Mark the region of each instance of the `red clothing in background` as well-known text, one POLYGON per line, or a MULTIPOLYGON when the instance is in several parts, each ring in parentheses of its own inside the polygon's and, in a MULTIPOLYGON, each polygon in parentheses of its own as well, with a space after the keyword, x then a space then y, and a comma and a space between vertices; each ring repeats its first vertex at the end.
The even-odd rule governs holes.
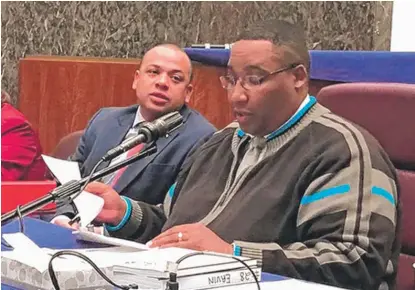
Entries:
POLYGON ((7 103, 3 103, 1 109, 1 181, 29 180, 44 180, 46 167, 41 157, 42 149, 37 135, 23 114, 7 103))

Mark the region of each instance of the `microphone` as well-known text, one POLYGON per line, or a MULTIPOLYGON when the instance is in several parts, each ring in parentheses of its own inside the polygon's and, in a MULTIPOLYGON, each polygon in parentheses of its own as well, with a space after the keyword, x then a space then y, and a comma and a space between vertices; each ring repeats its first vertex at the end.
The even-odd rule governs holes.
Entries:
POLYGON ((150 143, 155 141, 159 138, 164 136, 177 129, 183 124, 183 118, 179 112, 175 111, 167 114, 157 119, 152 122, 146 122, 139 128, 137 136, 128 139, 124 142, 116 147, 110 150, 102 157, 102 161, 108 161, 118 156, 136 146, 142 143, 150 143))
POLYGON ((56 188, 45 195, 16 209, 1 215, 1 224, 4 225, 16 217, 24 216, 40 208, 53 201, 57 201, 72 202, 83 190, 88 183, 114 172, 142 158, 149 156, 157 151, 154 141, 166 135, 180 127, 183 123, 183 117, 176 111, 167 114, 151 122, 146 122, 139 128, 137 136, 130 138, 118 146, 108 151, 98 162, 93 169, 89 176, 78 181, 74 180, 68 182, 56 188), (137 154, 101 170, 98 174, 94 172, 103 161, 108 161, 141 143, 152 143, 148 147, 143 149, 139 154, 137 154))
POLYGON ((212 49, 230 49, 232 45, 233 44, 214 44, 206 43, 204 44, 192 44, 191 47, 192 48, 212 49))

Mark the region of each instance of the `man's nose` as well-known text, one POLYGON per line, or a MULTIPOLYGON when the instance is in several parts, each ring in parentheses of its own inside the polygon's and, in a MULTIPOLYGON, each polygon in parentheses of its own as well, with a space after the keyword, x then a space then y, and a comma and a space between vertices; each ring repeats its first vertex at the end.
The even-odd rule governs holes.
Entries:
POLYGON ((235 103, 241 102, 245 102, 248 100, 245 89, 244 89, 238 80, 232 90, 229 90, 228 93, 229 101, 235 103))
POLYGON ((165 87, 168 87, 169 78, 167 74, 163 73, 161 74, 160 74, 157 80, 157 85, 165 87))

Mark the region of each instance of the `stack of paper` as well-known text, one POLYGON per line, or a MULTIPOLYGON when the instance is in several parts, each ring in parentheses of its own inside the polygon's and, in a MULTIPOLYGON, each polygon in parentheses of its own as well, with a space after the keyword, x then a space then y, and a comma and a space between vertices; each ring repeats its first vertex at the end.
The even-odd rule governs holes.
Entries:
MULTIPOLYGON (((104 238, 106 243, 120 245, 116 247, 89 249, 80 249, 75 251, 82 253, 94 262, 111 280, 120 285, 136 284, 142 289, 165 289, 171 272, 177 273, 177 280, 181 290, 207 289, 224 286, 245 284, 254 282, 254 278, 250 271, 241 263, 226 255, 220 256, 215 256, 190 250, 177 248, 149 249, 144 245, 138 243, 100 236, 91 233, 93 239, 99 238, 102 243, 104 238), (193 253, 200 254, 186 258, 178 265, 176 260, 193 253)), ((52 255, 59 250, 41 249, 22 233, 4 234, 4 239, 13 247, 14 251, 2 252, 2 278, 7 284, 26 289, 53 289, 48 270, 48 265, 52 255)), ((88 263, 77 257, 67 255, 54 259, 53 264, 61 289, 90 289, 111 287, 88 263)), ((261 265, 259 261, 253 259, 240 257, 253 271, 259 281, 261 278, 261 265)), ((83 237, 88 236, 85 232, 83 237)))
POLYGON ((77 240, 80 240, 94 243, 99 244, 103 244, 115 246, 119 246, 139 250, 147 250, 150 248, 144 244, 139 243, 127 240, 101 235, 81 228, 79 231, 76 231, 72 233, 75 235, 77 240))
MULTIPOLYGON (((228 256, 226 257, 221 257, 205 255, 198 255, 187 259, 182 262, 177 269, 176 261, 180 258, 188 254, 197 252, 191 250, 175 248, 157 249, 149 249, 146 245, 130 241, 104 236, 91 232, 81 230, 74 233, 77 239, 97 243, 119 246, 137 251, 122 259, 119 256, 116 262, 112 259, 115 263, 114 270, 114 277, 118 284, 136 284, 145 289, 149 288, 154 289, 166 289, 166 285, 171 271, 177 272, 178 276, 178 281, 182 290, 191 289, 203 289, 229 285, 235 285, 248 283, 252 283, 255 281, 250 271, 244 267, 244 265, 228 256)), ((259 261, 252 259, 240 257, 254 272, 259 281, 261 277, 261 266, 259 261)))
MULTIPOLYGON (((244 265, 228 256, 221 257, 205 255, 199 255, 188 258, 177 266, 176 261, 180 258, 188 254, 197 252, 191 250, 175 248, 167 248, 165 249, 154 249, 131 254, 131 261, 114 266, 114 279, 120 284, 137 284, 140 288, 159 289, 166 289, 166 284, 169 278, 169 273, 173 271, 177 273, 177 280, 181 290, 200 289, 207 289, 224 286, 252 283, 255 281, 251 273, 244 265)), ((260 282, 261 277, 261 265, 257 260, 241 257, 244 261, 254 272, 260 282)))
MULTIPOLYGON (((1 253, 2 259, 1 276, 2 282, 22 289, 54 289, 48 271, 48 265, 51 258, 51 253, 41 249, 22 233, 16 233, 14 234, 7 234, 3 235, 4 239, 15 249, 12 251, 6 251, 1 253)), ((77 257, 69 256, 62 256, 53 260, 53 265, 55 273, 61 289, 94 289, 98 288, 109 287, 108 283, 87 263, 77 257)), ((102 259, 99 263, 99 268, 111 279, 113 279, 113 261, 106 261, 102 259)))

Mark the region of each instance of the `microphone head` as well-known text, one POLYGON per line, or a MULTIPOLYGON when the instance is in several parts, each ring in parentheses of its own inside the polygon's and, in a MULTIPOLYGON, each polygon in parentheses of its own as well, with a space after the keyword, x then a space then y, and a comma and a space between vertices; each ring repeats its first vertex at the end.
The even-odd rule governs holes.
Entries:
POLYGON ((157 118, 154 122, 159 129, 159 137, 163 136, 179 128, 183 123, 183 118, 179 112, 178 111, 174 111, 162 116, 158 120, 157 118))
POLYGON ((101 159, 105 161, 113 159, 115 157, 139 144, 144 143, 148 143, 153 142, 180 127, 183 123, 183 119, 179 112, 175 111, 167 114, 157 119, 152 122, 144 122, 142 126, 139 128, 137 136, 130 138, 116 147, 108 151, 101 159))
POLYGON ((177 129, 183 124, 183 118, 179 112, 175 111, 170 113, 166 114, 152 122, 147 122, 139 129, 139 133, 146 135, 146 142, 150 142, 156 140, 177 129))

